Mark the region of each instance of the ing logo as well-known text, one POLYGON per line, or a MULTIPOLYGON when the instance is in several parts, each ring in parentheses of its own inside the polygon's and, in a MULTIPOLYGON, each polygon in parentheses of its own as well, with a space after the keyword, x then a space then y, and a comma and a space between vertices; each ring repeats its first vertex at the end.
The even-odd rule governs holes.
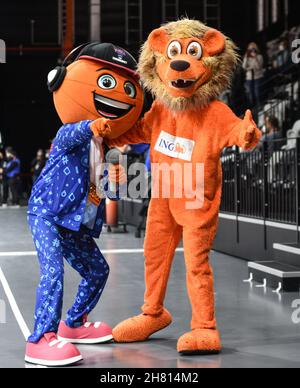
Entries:
POLYGON ((180 154, 185 154, 186 150, 186 148, 182 145, 180 143, 176 143, 175 148, 175 152, 176 152, 180 154))
POLYGON ((155 150, 170 157, 180 159, 187 161, 191 161, 192 159, 193 150, 195 146, 195 142, 192 140, 175 136, 172 135, 162 130, 156 143, 155 150))
POLYGON ((4 40, 0 39, 0 63, 6 63, 6 44, 4 40))
POLYGON ((165 140, 161 140, 160 145, 160 147, 164 148, 172 152, 175 152, 180 154, 184 154, 186 151, 186 150, 185 146, 180 144, 179 142, 175 143, 166 141, 165 140))

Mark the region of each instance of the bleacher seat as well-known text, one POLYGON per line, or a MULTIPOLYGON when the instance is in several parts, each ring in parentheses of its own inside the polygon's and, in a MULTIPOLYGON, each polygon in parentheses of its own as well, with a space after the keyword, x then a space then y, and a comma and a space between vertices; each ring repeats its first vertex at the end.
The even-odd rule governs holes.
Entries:
POLYGON ((287 144, 282 147, 282 150, 288 150, 295 149, 296 147, 296 142, 297 138, 300 138, 300 120, 299 120, 294 123, 293 128, 288 131, 287 132, 287 144))

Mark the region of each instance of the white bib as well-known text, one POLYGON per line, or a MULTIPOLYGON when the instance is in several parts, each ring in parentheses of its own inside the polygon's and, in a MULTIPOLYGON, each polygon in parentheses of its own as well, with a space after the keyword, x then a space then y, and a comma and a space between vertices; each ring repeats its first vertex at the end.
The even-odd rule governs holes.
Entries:
POLYGON ((189 162, 192 160, 192 156, 195 144, 195 141, 171 135, 164 131, 161 131, 160 135, 155 146, 155 150, 170 157, 184 160, 189 162))

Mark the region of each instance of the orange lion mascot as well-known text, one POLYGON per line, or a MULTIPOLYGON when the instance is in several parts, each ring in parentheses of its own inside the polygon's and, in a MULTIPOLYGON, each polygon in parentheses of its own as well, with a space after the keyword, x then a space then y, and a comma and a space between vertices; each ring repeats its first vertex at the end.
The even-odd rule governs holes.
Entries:
MULTIPOLYGON (((173 167, 174 163, 182 166, 183 171, 187 165, 192 167, 193 188, 197 183, 196 165, 204 166, 203 179, 204 183, 203 200, 193 197, 189 193, 181 197, 171 194, 169 198, 152 198, 149 211, 145 244, 145 277, 146 283, 145 302, 142 308, 143 314, 120 323, 113 331, 114 339, 118 342, 133 342, 145 340, 154 333, 167 327, 172 321, 171 315, 164 307, 164 300, 171 267, 176 248, 183 237, 187 276, 187 287, 192 309, 191 332, 185 334, 178 340, 178 351, 183 354, 202 354, 219 353, 221 349, 221 342, 215 318, 213 274, 209 261, 209 255, 217 229, 222 185, 222 173, 220 156, 224 148, 236 145, 246 150, 253 148, 259 142, 261 134, 252 118, 251 112, 247 111, 244 120, 239 119, 226 105, 217 100, 221 93, 228 88, 233 72, 239 60, 233 42, 218 31, 210 28, 195 20, 185 19, 170 23, 152 32, 142 49, 139 65, 140 76, 145 86, 156 98, 151 110, 128 132, 110 145, 117 145, 144 142, 151 144, 151 162, 162 170, 173 167)), ((171 185, 172 192, 176 189, 174 181, 171 185)), ((164 186, 159 174, 159 182, 164 186)))

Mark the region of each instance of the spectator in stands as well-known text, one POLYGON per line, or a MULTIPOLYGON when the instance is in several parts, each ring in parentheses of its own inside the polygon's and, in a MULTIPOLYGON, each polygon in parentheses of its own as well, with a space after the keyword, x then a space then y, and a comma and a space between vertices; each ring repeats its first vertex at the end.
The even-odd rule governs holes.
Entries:
POLYGON ((287 40, 283 40, 279 42, 278 51, 276 55, 275 59, 273 63, 273 68, 277 70, 279 69, 280 70, 286 66, 290 63, 291 55, 290 51, 289 50, 289 44, 287 40))
POLYGON ((5 157, 4 150, 0 150, 0 200, 3 207, 6 207, 7 203, 8 193, 8 187, 7 180, 5 175, 4 170, 6 166, 6 161, 5 157))
POLYGON ((48 148, 45 152, 45 161, 47 162, 50 156, 50 154, 51 150, 49 149, 48 148))
POLYGON ((259 147, 262 147, 263 143, 267 143, 267 149, 270 154, 279 149, 280 149, 281 145, 281 143, 277 140, 282 139, 281 129, 280 128, 279 121, 276 117, 271 115, 267 115, 265 118, 265 133, 261 140, 259 147))
POLYGON ((260 88, 264 75, 264 61, 260 51, 256 43, 252 42, 248 46, 243 62, 243 67, 246 72, 246 87, 249 97, 250 101, 253 106, 261 103, 261 93, 260 88))
POLYGON ((46 162, 45 154, 43 149, 39 149, 36 156, 32 162, 31 164, 32 178, 34 184, 36 180, 37 180, 40 175, 42 171, 45 166, 46 162))
MULTIPOLYGON (((21 163, 12 147, 6 147, 5 152, 6 162, 7 160, 6 166, 1 170, 7 180, 8 187, 11 193, 12 199, 12 207, 19 207, 20 195, 20 179, 21 163)), ((7 204, 8 200, 8 191, 3 200, 3 204, 7 204)))
POLYGON ((3 179, 3 174, 4 176, 3 172, 5 160, 4 158, 4 154, 2 150, 0 150, 0 183, 1 183, 3 179))

